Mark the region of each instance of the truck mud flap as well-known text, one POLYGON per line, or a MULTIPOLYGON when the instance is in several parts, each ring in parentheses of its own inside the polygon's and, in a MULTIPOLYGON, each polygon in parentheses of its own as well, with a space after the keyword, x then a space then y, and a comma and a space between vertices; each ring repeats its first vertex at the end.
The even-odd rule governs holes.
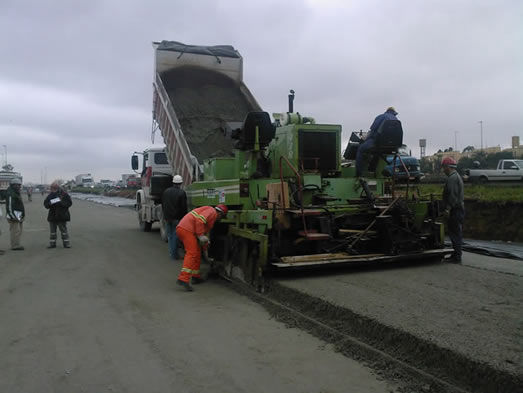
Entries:
POLYGON ((427 250, 420 252, 400 254, 398 255, 372 254, 352 255, 344 253, 324 254, 319 254, 295 256, 281 257, 279 261, 272 262, 271 265, 277 269, 300 268, 306 268, 351 265, 351 264, 382 263, 389 262, 414 261, 439 257, 452 253, 453 249, 446 248, 442 249, 427 250))

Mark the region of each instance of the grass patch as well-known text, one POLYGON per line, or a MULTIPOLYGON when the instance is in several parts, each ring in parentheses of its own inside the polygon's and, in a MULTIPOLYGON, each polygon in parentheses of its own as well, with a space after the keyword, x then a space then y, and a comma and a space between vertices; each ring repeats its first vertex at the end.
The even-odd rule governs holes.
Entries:
MULTIPOLYGON (((474 200, 484 202, 523 202, 523 187, 518 185, 512 186, 499 186, 471 185, 465 185, 464 190, 464 196, 466 200, 474 200)), ((439 197, 442 195, 444 186, 443 184, 423 184, 419 186, 420 193, 423 195, 428 195, 433 194, 439 197)))

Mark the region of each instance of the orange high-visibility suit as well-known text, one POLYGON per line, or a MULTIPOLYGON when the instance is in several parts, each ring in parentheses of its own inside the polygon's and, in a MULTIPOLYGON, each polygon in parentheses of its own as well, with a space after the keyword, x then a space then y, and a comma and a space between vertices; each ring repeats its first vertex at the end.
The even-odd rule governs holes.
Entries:
POLYGON ((214 225, 217 218, 218 214, 214 207, 208 206, 204 206, 195 209, 186 214, 179 223, 176 228, 176 233, 179 239, 183 242, 185 250, 185 255, 182 268, 178 279, 185 282, 190 282, 191 277, 200 277, 201 250, 198 241, 198 237, 207 233, 211 230, 214 225))

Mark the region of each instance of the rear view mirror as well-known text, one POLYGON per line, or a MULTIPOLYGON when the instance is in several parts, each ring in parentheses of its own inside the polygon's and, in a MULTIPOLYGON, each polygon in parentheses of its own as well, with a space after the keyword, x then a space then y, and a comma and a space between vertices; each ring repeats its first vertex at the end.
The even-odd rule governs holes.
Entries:
POLYGON ((137 155, 133 155, 131 158, 131 166, 134 171, 138 170, 139 164, 138 156, 137 155))

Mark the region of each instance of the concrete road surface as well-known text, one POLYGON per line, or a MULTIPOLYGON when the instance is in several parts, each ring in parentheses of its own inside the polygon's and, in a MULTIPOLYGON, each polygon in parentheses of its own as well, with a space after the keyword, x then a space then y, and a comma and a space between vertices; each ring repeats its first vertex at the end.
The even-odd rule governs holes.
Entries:
MULTIPOLYGON (((140 233, 133 210, 105 206, 74 200, 70 230, 72 249, 63 249, 59 240, 57 249, 48 250, 48 228, 41 196, 34 195, 32 203, 26 203, 27 215, 22 242, 26 251, 7 251, 0 259, 0 392, 18 393, 75 392, 134 392, 138 393, 193 392, 231 393, 236 392, 392 392, 399 388, 380 379, 364 366, 335 352, 321 341, 299 330, 291 329, 272 319, 263 308, 218 282, 210 282, 198 287, 194 293, 183 292, 174 284, 181 265, 168 259, 166 244, 161 242, 158 233, 140 233)), ((1 224, 0 249, 9 247, 7 226, 4 217, 1 224)))

